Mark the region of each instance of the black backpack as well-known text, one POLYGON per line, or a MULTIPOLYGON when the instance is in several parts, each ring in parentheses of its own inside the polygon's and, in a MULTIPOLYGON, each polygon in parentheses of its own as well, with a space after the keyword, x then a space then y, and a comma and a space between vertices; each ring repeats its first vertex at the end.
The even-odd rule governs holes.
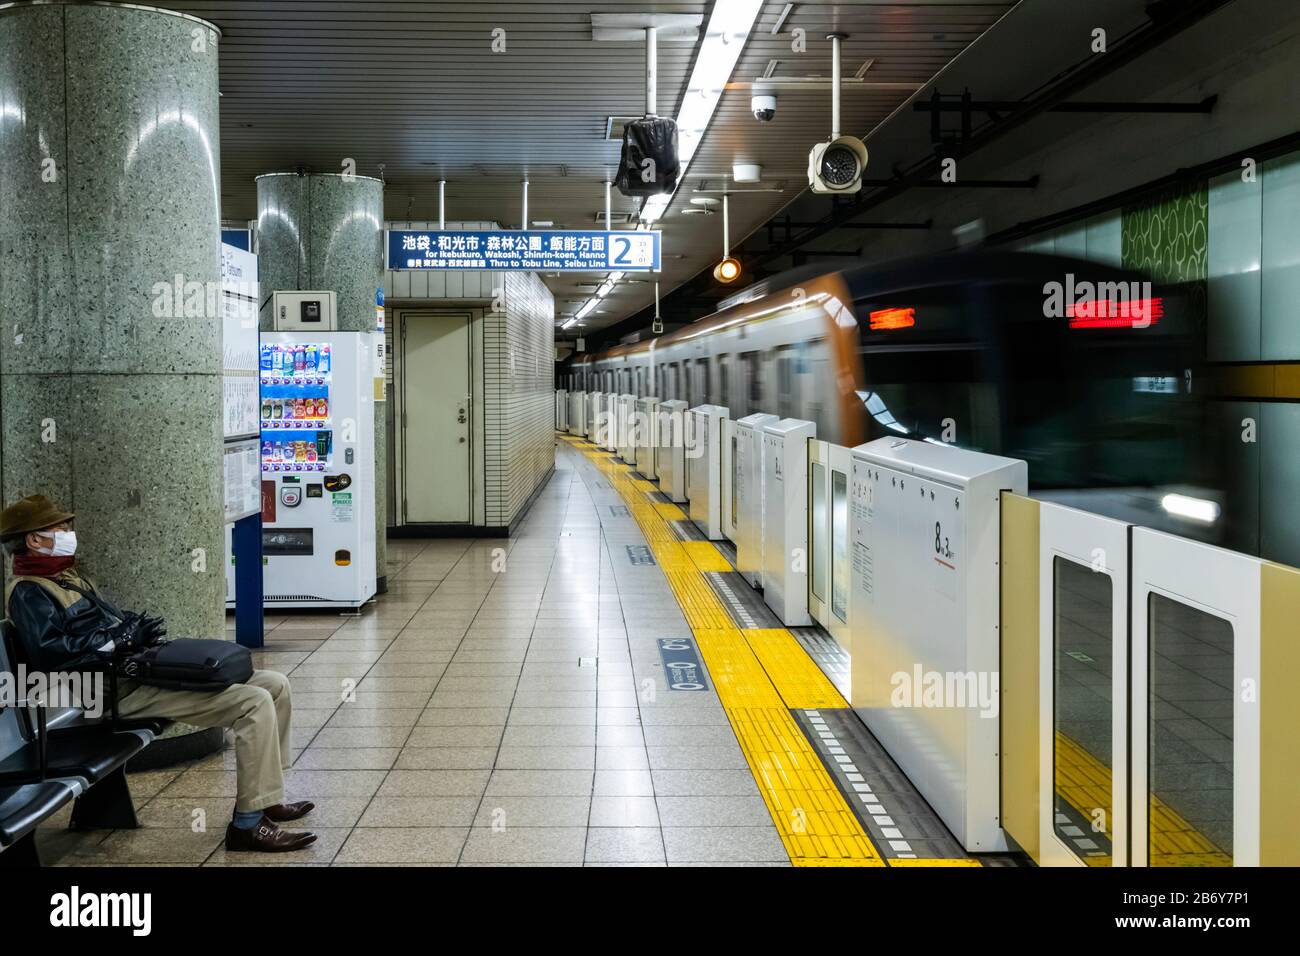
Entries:
POLYGON ((671 192, 675 189, 680 172, 678 153, 678 131, 675 121, 669 118, 649 116, 627 122, 624 128, 619 170, 616 183, 621 194, 631 197, 644 197, 671 192), (647 178, 648 171, 654 174, 647 178))

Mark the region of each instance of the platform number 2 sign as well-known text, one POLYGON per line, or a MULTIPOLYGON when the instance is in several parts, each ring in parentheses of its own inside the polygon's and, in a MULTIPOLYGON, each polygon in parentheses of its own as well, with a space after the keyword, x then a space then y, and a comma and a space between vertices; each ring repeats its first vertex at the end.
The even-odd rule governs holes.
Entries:
POLYGON ((607 262, 610 268, 656 267, 658 259, 657 250, 657 235, 649 233, 630 235, 617 235, 610 238, 607 254, 607 262))

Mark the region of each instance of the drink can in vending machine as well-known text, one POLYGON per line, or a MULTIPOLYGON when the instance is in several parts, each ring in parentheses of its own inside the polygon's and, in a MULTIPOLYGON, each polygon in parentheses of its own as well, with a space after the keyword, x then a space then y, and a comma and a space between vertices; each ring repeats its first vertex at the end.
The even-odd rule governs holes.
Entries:
POLYGON ((331 362, 331 347, 328 343, 321 347, 320 352, 318 356, 317 367, 318 374, 325 375, 330 372, 331 362))
POLYGON ((327 459, 330 453, 331 437, 331 432, 327 430, 323 430, 316 433, 316 447, 318 460, 323 460, 327 459))

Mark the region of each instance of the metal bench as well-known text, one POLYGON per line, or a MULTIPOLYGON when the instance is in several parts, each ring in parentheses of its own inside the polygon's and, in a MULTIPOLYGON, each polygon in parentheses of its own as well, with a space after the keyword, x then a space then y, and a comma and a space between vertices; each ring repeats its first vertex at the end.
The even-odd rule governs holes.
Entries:
MULTIPOLYGON (((125 773, 126 763, 153 739, 156 727, 150 722, 132 729, 114 729, 110 720, 77 725, 60 713, 61 726, 50 727, 45 701, 17 701, 0 708, 0 850, 0 866, 38 864, 33 830, 70 800, 75 799, 70 826, 75 829, 136 828, 138 824, 125 773)), ((0 670, 16 673, 12 628, 7 621, 0 624, 0 670)))

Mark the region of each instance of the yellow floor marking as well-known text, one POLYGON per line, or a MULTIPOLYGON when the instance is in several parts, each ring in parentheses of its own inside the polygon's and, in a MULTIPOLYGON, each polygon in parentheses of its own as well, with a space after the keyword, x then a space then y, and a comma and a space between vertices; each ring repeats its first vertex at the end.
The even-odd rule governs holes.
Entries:
POLYGON ((849 708, 849 704, 788 630, 781 628, 769 629, 745 629, 743 633, 755 655, 771 677, 787 706, 792 709, 849 708))
MULTIPOLYGON (((1232 866, 1232 859, 1153 793, 1150 798, 1148 817, 1150 839, 1148 866, 1232 866)), ((1106 810, 1106 838, 1110 839, 1109 825, 1112 814, 1112 772, 1088 751, 1071 739, 1058 732, 1056 736, 1056 792, 1086 820, 1092 820, 1094 807, 1106 810)), ((1111 854, 1082 858, 1089 866, 1112 866, 1111 854)))
POLYGON ((684 541, 682 546, 698 571, 703 573, 712 572, 728 572, 732 570, 732 565, 718 550, 711 541, 684 541))
MULTIPOLYGON (((709 542, 682 542, 669 530, 662 508, 645 496, 656 486, 629 475, 624 467, 588 455, 628 505, 687 618, 726 713, 792 863, 798 866, 885 866, 882 859, 813 748, 791 714, 785 692, 802 699, 818 699, 805 679, 782 693, 744 633, 737 628, 703 575, 704 568, 722 570, 731 568, 709 542), (716 557, 711 557, 700 544, 710 548, 716 557)), ((786 650, 778 639, 759 637, 774 664, 784 663, 786 650)))
POLYGON ((682 520, 687 516, 677 504, 669 502, 655 502, 655 507, 660 516, 666 520, 673 521, 682 520))

